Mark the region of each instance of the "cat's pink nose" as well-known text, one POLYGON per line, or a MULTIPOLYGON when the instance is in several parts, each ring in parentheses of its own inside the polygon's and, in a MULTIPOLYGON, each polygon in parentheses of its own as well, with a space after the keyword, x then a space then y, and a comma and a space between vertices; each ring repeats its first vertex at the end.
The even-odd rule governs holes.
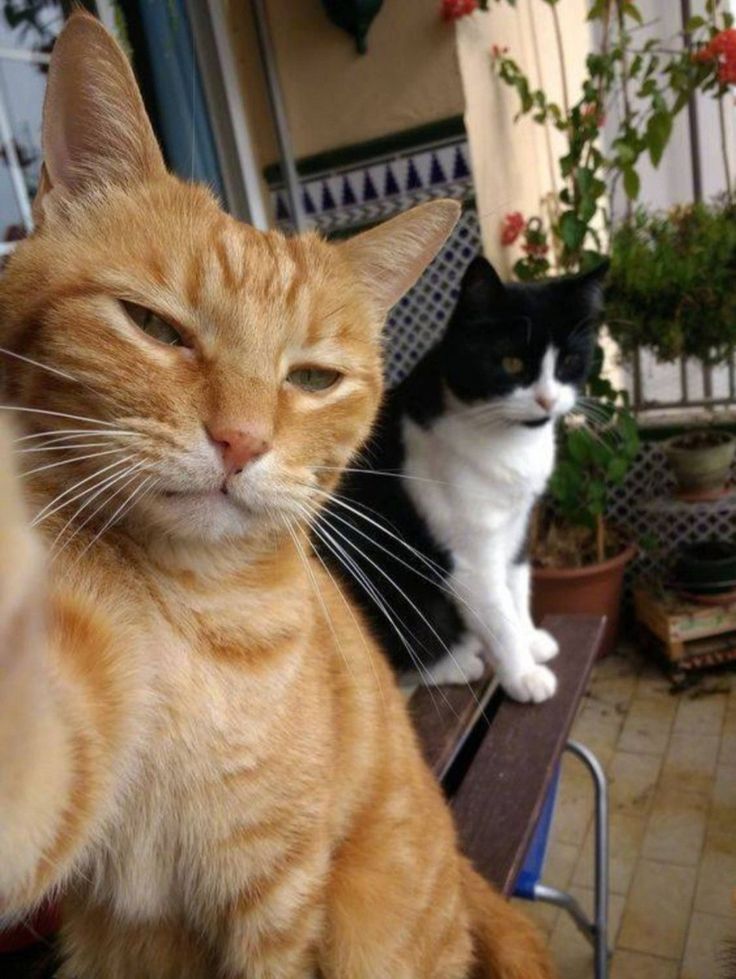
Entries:
POLYGON ((535 399, 536 403, 544 410, 548 412, 552 409, 555 403, 556 399, 547 395, 541 394, 536 394, 535 399))
POLYGON ((240 428, 214 427, 209 427, 208 431, 211 439, 217 446, 220 452, 228 475, 239 472, 246 466, 266 453, 271 447, 266 428, 255 425, 240 428))

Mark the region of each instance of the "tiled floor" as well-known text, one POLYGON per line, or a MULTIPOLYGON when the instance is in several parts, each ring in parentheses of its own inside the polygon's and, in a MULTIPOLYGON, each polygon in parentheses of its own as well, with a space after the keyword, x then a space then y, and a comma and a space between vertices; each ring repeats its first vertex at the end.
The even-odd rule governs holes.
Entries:
MULTIPOLYGON (((610 790, 611 878, 610 939, 614 952, 610 979, 725 979, 723 952, 726 939, 736 940, 736 673, 712 675, 695 688, 673 696, 663 675, 632 648, 626 648, 598 665, 572 734, 595 752, 608 773, 610 790)), ((592 906, 592 784, 577 758, 565 757, 544 882, 570 891, 586 906, 592 906)), ((562 979, 592 979, 592 950, 565 913, 548 906, 523 902, 524 909, 533 916, 547 936, 562 979)))

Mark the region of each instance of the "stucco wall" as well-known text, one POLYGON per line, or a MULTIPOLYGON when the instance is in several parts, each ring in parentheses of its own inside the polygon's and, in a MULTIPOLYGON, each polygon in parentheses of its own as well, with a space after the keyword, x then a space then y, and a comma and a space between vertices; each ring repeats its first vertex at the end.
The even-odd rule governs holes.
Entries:
MULTIPOLYGON (((357 55, 352 38, 329 22, 319 0, 267 0, 267 7, 295 153, 298 158, 354 144, 462 113, 464 104, 453 28, 440 20, 437 0, 386 0, 369 33, 367 56, 357 55)), ((271 163, 278 157, 265 99, 249 6, 241 0, 227 0, 228 21, 261 163, 271 163)))
MULTIPOLYGON (((509 53, 529 75, 533 85, 544 88, 555 101, 562 102, 562 79, 551 9, 542 2, 522 2, 514 8, 505 4, 492 4, 489 13, 478 12, 459 21, 456 28, 460 62, 466 101, 466 118, 485 252, 503 273, 508 273, 519 252, 501 247, 499 233, 502 216, 509 211, 521 211, 525 217, 540 213, 544 206, 544 199, 559 183, 557 160, 564 150, 563 138, 551 126, 542 127, 528 118, 515 121, 519 106, 517 95, 494 76, 490 56, 491 46, 508 47, 509 53)), ((563 40, 566 78, 570 101, 577 100, 591 38, 585 0, 562 0, 557 7, 563 40)))

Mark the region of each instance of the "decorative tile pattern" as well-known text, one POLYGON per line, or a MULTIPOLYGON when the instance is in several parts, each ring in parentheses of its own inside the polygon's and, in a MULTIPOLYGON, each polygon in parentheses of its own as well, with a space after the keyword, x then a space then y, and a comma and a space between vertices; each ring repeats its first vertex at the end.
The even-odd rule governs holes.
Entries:
MULTIPOLYGON (((415 205, 439 197, 450 197, 463 202, 463 213, 452 235, 438 256, 413 289, 399 302, 390 315, 386 329, 385 350, 388 383, 392 386, 399 382, 443 333, 457 298, 461 277, 470 260, 481 250, 481 234, 473 197, 474 191, 468 159, 468 146, 465 138, 416 148, 410 152, 375 160, 368 160, 353 167, 313 175, 302 183, 303 205, 319 230, 328 236, 353 232, 393 216, 415 205)), ((288 198, 283 188, 272 190, 277 219, 283 228, 290 228, 288 198)))
MULTIPOLYGON (((302 202, 307 214, 324 233, 359 227, 399 212, 416 203, 440 196, 448 196, 463 200, 471 194, 473 189, 467 140, 457 139, 442 143, 416 147, 410 151, 378 159, 366 160, 356 165, 311 175, 301 183, 302 202)), ((290 218, 288 195, 282 185, 271 189, 274 208, 278 222, 288 225, 290 218)))

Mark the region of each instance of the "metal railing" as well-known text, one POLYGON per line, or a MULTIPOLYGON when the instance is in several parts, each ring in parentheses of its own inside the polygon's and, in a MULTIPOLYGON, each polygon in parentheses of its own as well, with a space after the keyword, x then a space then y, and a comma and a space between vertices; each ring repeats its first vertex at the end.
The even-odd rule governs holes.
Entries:
POLYGON ((733 354, 721 364, 707 365, 691 359, 681 358, 669 365, 656 362, 652 355, 642 350, 637 350, 624 367, 633 409, 639 413, 663 411, 670 409, 702 409, 736 407, 736 359, 733 354))

